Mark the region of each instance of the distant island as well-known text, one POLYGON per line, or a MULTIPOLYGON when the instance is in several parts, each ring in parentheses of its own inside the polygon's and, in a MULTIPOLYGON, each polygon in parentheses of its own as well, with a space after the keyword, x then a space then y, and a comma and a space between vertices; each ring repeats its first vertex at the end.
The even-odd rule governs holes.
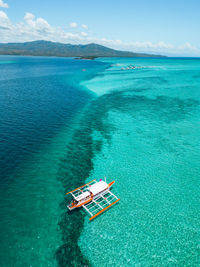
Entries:
POLYGON ((46 56, 69 57, 76 57, 79 59, 94 59, 97 57, 165 57, 161 55, 156 55, 140 53, 136 53, 127 51, 121 51, 113 49, 97 44, 93 43, 84 45, 79 45, 67 44, 55 42, 40 40, 41 41, 36 41, 20 43, 0 43, 0 55, 16 55, 39 56, 46 56))
POLYGON ((97 58, 97 56, 81 56, 79 57, 74 58, 76 59, 80 59, 93 60, 97 58))

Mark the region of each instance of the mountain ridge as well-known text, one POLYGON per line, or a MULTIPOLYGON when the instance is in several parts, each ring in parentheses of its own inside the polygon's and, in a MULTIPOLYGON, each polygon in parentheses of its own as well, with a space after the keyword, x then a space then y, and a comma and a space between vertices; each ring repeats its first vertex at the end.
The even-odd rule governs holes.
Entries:
POLYGON ((157 55, 142 53, 138 53, 127 51, 123 51, 117 50, 100 45, 95 43, 91 43, 83 45, 79 44, 73 44, 67 43, 67 44, 42 40, 27 42, 18 43, 0 43, 0 55, 16 55, 39 56, 47 56, 70 57, 166 57, 162 55, 157 55))

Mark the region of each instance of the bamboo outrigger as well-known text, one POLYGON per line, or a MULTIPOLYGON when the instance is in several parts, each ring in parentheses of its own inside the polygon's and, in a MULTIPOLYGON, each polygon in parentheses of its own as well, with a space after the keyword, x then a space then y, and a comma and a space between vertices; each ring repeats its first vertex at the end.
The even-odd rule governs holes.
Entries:
POLYGON ((101 179, 98 183, 95 179, 90 182, 67 193, 65 194, 71 194, 73 198, 73 201, 67 206, 70 211, 76 208, 83 207, 90 216, 91 216, 89 220, 91 221, 120 200, 117 196, 116 196, 110 191, 110 187, 114 184, 115 181, 112 182, 108 184, 104 181, 101 179))

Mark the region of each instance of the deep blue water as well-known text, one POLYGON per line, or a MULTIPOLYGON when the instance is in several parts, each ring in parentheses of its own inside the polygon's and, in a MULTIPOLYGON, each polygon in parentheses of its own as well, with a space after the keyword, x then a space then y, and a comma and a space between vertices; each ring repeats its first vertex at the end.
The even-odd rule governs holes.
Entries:
MULTIPOLYGON (((82 116, 82 110, 96 95, 80 84, 82 82, 93 77, 99 72, 105 69, 109 65, 102 62, 64 58, 1 56, 0 61, 0 213, 1 223, 0 266, 57 266, 57 262, 62 262, 69 258, 69 253, 54 256, 66 235, 61 235, 59 224, 62 212, 66 213, 66 208, 60 205, 64 198, 64 192, 58 177, 59 166, 76 123, 76 118, 82 116)), ((76 246, 76 242, 71 241, 71 244, 76 246)))
POLYGON ((71 59, 57 58, 13 57, 9 56, 0 57, 0 62, 4 62, 0 66, 0 157, 1 181, 6 178, 9 179, 9 174, 26 158, 28 154, 37 152, 39 146, 50 141, 63 125, 69 124, 75 114, 93 96, 90 92, 79 85, 80 82, 91 77, 97 72, 104 68, 105 64, 92 61, 84 61, 71 59))

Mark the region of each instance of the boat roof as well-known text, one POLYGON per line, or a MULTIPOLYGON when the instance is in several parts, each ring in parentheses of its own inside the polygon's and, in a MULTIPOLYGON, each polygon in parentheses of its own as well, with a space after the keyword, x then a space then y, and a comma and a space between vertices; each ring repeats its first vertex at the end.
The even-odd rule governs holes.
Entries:
POLYGON ((87 191, 83 192, 83 193, 78 195, 78 196, 75 197, 76 200, 79 201, 89 196, 90 196, 90 192, 88 191, 87 191))
POLYGON ((95 195, 103 191, 104 190, 108 189, 108 185, 105 181, 101 180, 103 181, 100 181, 90 186, 89 189, 92 194, 95 195))

